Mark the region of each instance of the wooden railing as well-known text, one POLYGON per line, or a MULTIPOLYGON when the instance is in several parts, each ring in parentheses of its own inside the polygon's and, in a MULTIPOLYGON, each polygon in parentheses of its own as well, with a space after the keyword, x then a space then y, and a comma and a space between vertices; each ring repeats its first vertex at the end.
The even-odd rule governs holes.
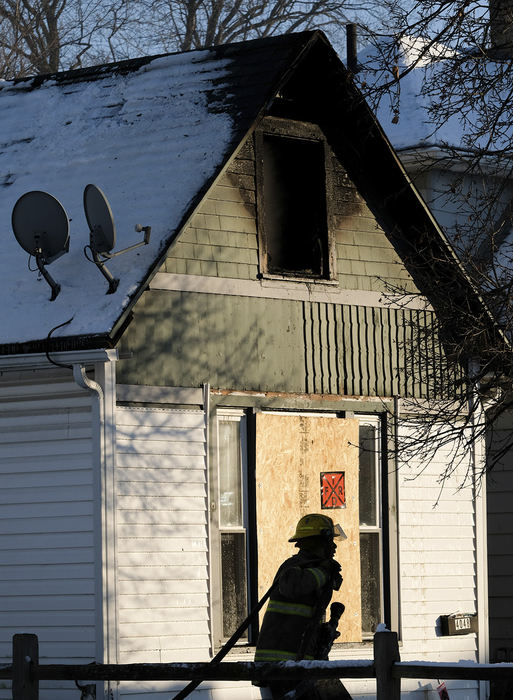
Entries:
POLYGON ((13 653, 12 664, 0 665, 0 679, 12 680, 12 700, 39 700, 39 680, 114 681, 161 681, 165 680, 182 681, 200 680, 261 681, 280 679, 308 680, 324 678, 376 678, 376 700, 400 700, 402 678, 428 679, 501 680, 513 680, 513 663, 489 664, 478 664, 470 662, 448 663, 428 662, 422 663, 401 662, 397 634, 393 632, 376 632, 374 639, 374 659, 358 661, 306 661, 279 663, 233 662, 205 663, 111 664, 39 664, 38 637, 32 634, 18 634, 13 636, 13 653))

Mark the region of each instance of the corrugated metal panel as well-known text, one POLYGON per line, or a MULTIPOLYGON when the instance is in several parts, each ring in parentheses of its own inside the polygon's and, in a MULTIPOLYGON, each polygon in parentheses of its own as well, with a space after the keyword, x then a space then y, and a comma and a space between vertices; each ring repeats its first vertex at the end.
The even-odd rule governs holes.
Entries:
POLYGON ((122 383, 134 383, 198 386, 207 381, 213 386, 238 390, 300 392, 349 396, 394 396, 431 398, 443 389, 447 392, 450 376, 436 332, 428 328, 433 319, 430 313, 416 309, 285 299, 175 291, 154 290, 140 300, 139 312, 128 332, 124 349, 132 351, 134 358, 121 362, 118 377, 122 383), (167 355, 147 353, 149 338, 157 338, 162 346, 174 348, 167 355))
MULTIPOLYGON (((116 517, 119 609, 119 663, 184 661, 201 657, 207 660, 210 647, 208 603, 208 574, 206 444, 205 414, 200 410, 176 410, 118 407, 117 418, 116 517)), ((122 685, 122 694, 137 693, 138 684, 122 685)))
MULTIPOLYGON (((40 641, 40 656, 47 662, 89 662, 95 658, 95 632, 96 616, 95 593, 93 478, 93 456, 91 416, 91 398, 70 379, 58 379, 55 374, 28 372, 16 374, 16 380, 3 379, 0 383, 0 608, 0 659, 7 662, 11 656, 11 638, 14 633, 29 632, 37 634, 40 641)), ((69 691, 73 684, 45 683, 41 698, 74 697, 77 690, 69 691)), ((10 690, 1 688, 0 698, 10 698, 10 690)))
POLYGON ((385 396, 400 395, 404 397, 433 398, 443 388, 447 387, 443 374, 445 366, 442 347, 436 334, 430 327, 432 316, 429 312, 412 309, 338 305, 323 303, 302 302, 303 312, 305 356, 305 389, 307 393, 323 393, 365 396, 385 396))

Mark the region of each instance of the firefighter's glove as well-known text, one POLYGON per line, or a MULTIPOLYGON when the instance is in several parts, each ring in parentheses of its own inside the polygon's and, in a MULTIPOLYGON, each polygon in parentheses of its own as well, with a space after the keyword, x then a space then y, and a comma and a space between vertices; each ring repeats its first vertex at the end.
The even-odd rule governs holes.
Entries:
POLYGON ((329 648, 336 639, 341 636, 339 631, 327 622, 321 624, 319 632, 319 637, 320 645, 324 646, 329 648))
POLYGON ((341 635, 330 623, 324 623, 320 625, 315 656, 315 659, 328 660, 329 654, 334 641, 341 635))
POLYGON ((337 561, 333 559, 329 559, 324 561, 322 565, 328 576, 331 581, 332 588, 337 591, 340 589, 343 579, 341 573, 341 565, 337 561))
POLYGON ((338 591, 342 585, 343 579, 342 575, 339 573, 337 573, 332 576, 332 584, 333 590, 338 591))

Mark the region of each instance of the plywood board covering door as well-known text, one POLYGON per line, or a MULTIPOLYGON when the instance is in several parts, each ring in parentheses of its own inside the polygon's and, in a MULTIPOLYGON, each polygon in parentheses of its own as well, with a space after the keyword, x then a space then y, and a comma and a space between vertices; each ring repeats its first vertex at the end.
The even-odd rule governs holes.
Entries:
POLYGON ((260 597, 267 590, 279 565, 288 557, 297 552, 294 545, 286 540, 294 534, 297 521, 304 515, 317 512, 327 515, 342 526, 348 539, 338 543, 336 558, 341 564, 344 581, 340 591, 334 594, 333 600, 339 600, 345 604, 346 610, 340 626, 341 636, 339 641, 348 642, 361 641, 361 598, 360 575, 358 463, 358 419, 260 413, 256 417, 256 485, 259 590, 260 597), (344 472, 345 488, 345 507, 321 509, 321 472, 344 472))

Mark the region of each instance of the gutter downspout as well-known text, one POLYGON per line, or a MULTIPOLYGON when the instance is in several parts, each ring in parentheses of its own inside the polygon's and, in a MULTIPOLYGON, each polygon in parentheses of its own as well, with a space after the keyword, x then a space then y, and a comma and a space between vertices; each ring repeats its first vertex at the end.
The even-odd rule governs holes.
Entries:
MULTIPOLYGON (((96 615, 96 640, 98 661, 102 663, 118 663, 118 637, 115 556, 115 544, 116 540, 114 528, 115 516, 113 473, 113 453, 110 448, 114 439, 113 431, 115 424, 110 420, 110 427, 106 419, 106 395, 101 384, 87 377, 85 366, 79 363, 72 363, 74 383, 92 395, 95 400, 96 413, 98 424, 98 444, 95 451, 98 459, 93 462, 96 474, 94 479, 95 549, 101 555, 95 557, 97 569, 95 577, 96 600, 101 602, 101 608, 96 615)), ((101 688, 97 688, 98 697, 118 698, 118 684, 109 682, 100 682, 101 688)))
MULTIPOLYGON (((202 389, 202 406, 204 415, 205 427, 205 441, 206 445, 205 454, 206 454, 205 463, 207 486, 207 509, 206 513, 208 542, 212 543, 212 513, 214 509, 211 490, 212 477, 210 473, 211 462, 210 455, 211 446, 210 433, 211 418, 210 383, 204 383, 202 389)), ((214 569, 213 554, 212 547, 209 543, 208 550, 208 606, 210 621, 214 620, 215 615, 214 606, 214 598, 212 584, 212 573, 214 569)), ((210 624, 210 657, 212 658, 215 654, 215 634, 214 625, 210 624)))
POLYGON ((103 402, 104 395, 102 387, 96 382, 88 378, 86 374, 86 371, 83 365, 76 363, 72 365, 72 367, 74 380, 79 386, 91 393, 95 394, 99 401, 103 402))
POLYGON ((396 394, 393 398, 393 453, 394 457, 392 470, 388 469, 390 473, 389 480, 389 528, 390 566, 391 580, 396 582, 390 593, 391 615, 392 630, 396 630, 401 640, 402 637, 401 592, 402 586, 400 559, 401 550, 399 520, 400 495, 399 490, 399 474, 400 462, 399 457, 400 441, 399 436, 401 412, 401 397, 396 394), (395 571, 395 576, 392 576, 392 571, 395 571))
MULTIPOLYGON (((481 445, 481 441, 476 442, 476 430, 479 424, 484 418, 484 408, 475 389, 469 397, 469 409, 471 413, 472 444, 473 494, 475 509, 476 589, 476 602, 478 617, 478 663, 489 663, 489 615, 488 582, 487 539, 487 508, 485 466, 486 454, 481 445), (478 409, 479 413, 477 417, 473 410, 473 403, 478 409)), ((479 681, 479 700, 486 700, 489 696, 489 681, 479 681)), ((471 377, 477 375, 478 363, 474 360, 470 360, 468 370, 471 377)))

